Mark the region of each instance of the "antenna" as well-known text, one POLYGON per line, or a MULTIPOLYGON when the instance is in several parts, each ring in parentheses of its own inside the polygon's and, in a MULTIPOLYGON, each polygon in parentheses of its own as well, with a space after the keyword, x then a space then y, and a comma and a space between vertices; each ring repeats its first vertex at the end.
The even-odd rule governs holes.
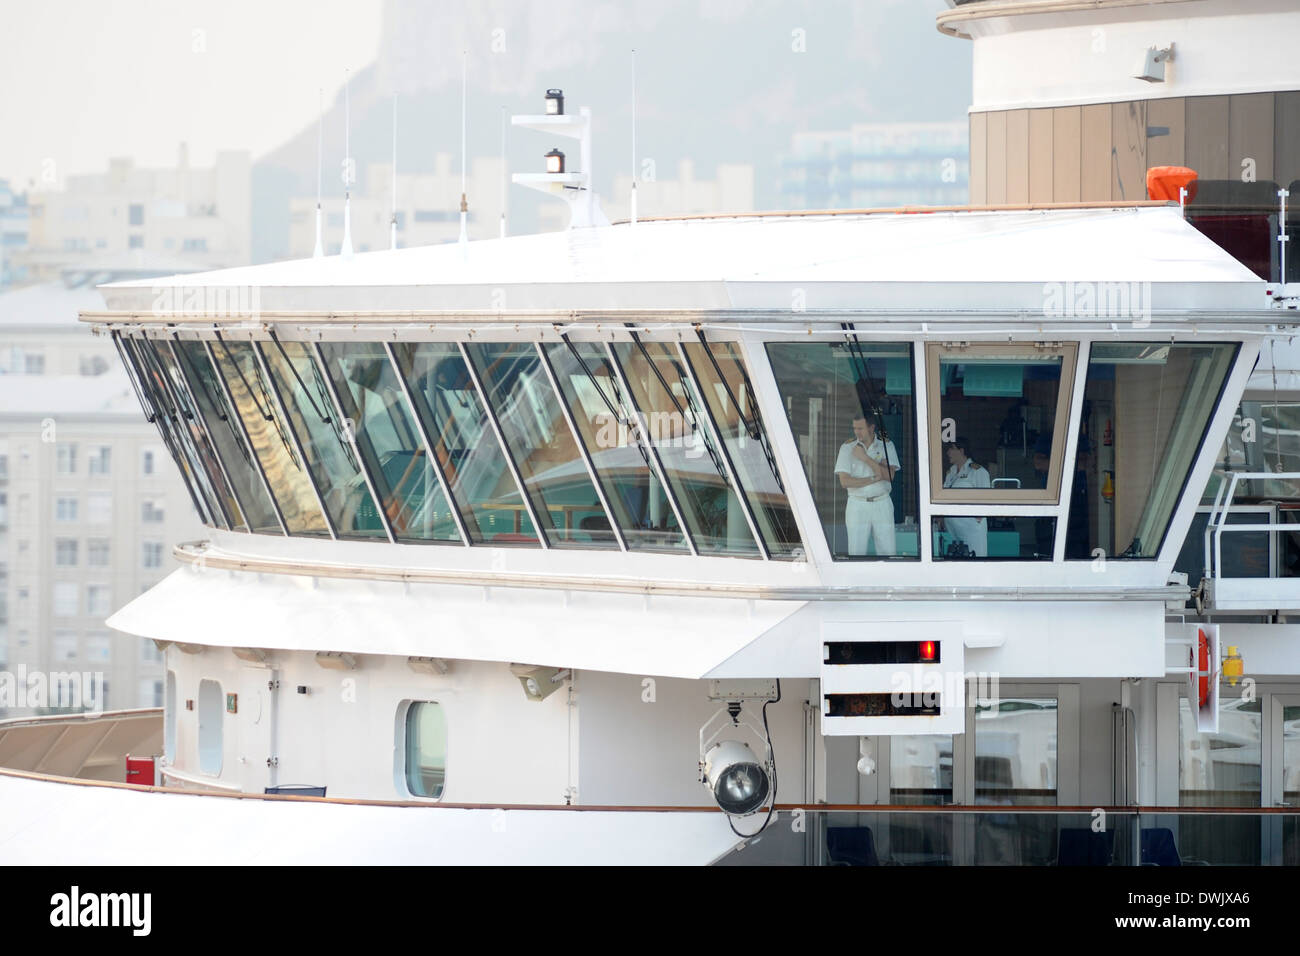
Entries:
POLYGON ((321 203, 322 181, 323 143, 323 88, 318 88, 318 138, 316 207, 315 216, 315 241, 313 257, 318 258, 324 256, 322 240, 322 208, 321 203))
POLYGON ((501 110, 501 149, 500 153, 502 172, 501 191, 500 238, 506 238, 506 213, 508 170, 506 159, 506 139, 507 117, 506 107, 502 105, 501 110))
POLYGON ((397 117, 397 104, 398 96, 395 91, 393 98, 392 149, 391 217, 390 222, 390 248, 395 251, 397 247, 397 117))
POLYGON ((632 48, 632 100, 631 166, 630 223, 634 228, 637 223, 637 162, 636 139, 636 51, 632 48))
POLYGON ((344 234, 340 254, 344 256, 351 256, 353 252, 350 228, 350 188, 351 182, 354 177, 352 161, 350 150, 350 69, 345 77, 345 155, 343 163, 343 179, 345 187, 344 234))
POLYGON ((467 75, 467 51, 462 52, 462 102, 461 145, 461 179, 462 189, 460 207, 460 231, 459 240, 463 249, 467 249, 467 216, 468 208, 466 190, 466 97, 467 75))

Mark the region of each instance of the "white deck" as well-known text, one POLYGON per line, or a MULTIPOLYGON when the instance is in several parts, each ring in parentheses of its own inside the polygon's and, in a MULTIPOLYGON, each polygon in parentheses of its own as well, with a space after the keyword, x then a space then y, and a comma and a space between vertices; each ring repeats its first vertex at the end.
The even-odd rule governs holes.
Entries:
POLYGON ((82 785, 27 778, 0 772, 0 858, 10 865, 337 865, 341 864, 454 865, 705 865, 738 843, 720 811, 683 812, 467 809, 449 807, 360 805, 312 801, 241 798, 82 785))

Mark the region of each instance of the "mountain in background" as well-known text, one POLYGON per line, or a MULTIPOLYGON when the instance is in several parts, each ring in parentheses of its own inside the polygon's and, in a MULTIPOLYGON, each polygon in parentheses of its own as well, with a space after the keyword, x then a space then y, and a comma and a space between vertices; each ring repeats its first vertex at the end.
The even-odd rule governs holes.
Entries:
MULTIPOLYGON (((462 50, 467 64, 468 157, 500 155, 503 109, 509 114, 541 112, 545 89, 562 88, 568 112, 589 105, 594 112, 593 163, 598 190, 608 196, 615 176, 631 167, 632 49, 637 50, 637 159, 652 162, 660 176, 672 176, 680 159, 691 159, 698 177, 708 179, 719 161, 754 165, 756 206, 778 208, 779 159, 796 131, 848 128, 853 123, 963 119, 971 98, 970 44, 940 35, 933 24, 942 0, 862 0, 838 4, 766 0, 666 0, 657 3, 499 0, 392 0, 385 6, 382 44, 376 60, 351 80, 352 147, 362 191, 368 165, 392 160, 392 94, 398 93, 398 171, 432 171, 436 152, 452 153, 459 164, 462 50)), ((266 261, 287 256, 290 197, 315 195, 318 133, 314 122, 253 165, 253 261, 266 261)), ((342 93, 324 115, 324 190, 339 196, 345 129, 342 93)), ((507 130, 507 155, 511 171, 541 171, 543 154, 552 147, 570 148, 530 130, 507 130)), ((535 231, 541 195, 512 186, 508 193, 510 233, 535 231)))

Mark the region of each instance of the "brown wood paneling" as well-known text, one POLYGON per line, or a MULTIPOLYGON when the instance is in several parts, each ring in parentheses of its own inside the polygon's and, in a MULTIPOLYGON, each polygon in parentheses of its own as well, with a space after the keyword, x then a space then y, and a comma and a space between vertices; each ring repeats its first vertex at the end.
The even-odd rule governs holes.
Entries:
POLYGON ((1185 125, 1186 103, 1185 98, 1151 99, 1147 104, 1147 159, 1148 167, 1185 164, 1185 125))
POLYGON ((1006 183, 1006 202, 1011 203, 1025 203, 1029 201, 1029 110, 1024 109, 1007 112, 1006 183))
POLYGON ((988 113, 987 142, 987 203, 994 204, 1006 202, 1006 178, 1007 162, 1006 158, 1007 122, 1007 113, 1004 111, 988 113))
POLYGON ((1029 202, 1053 202, 1053 109, 1035 109, 1029 111, 1029 202))
POLYGON ((1081 202, 1081 108, 1077 106, 1053 108, 1053 202, 1081 202))
MULTIPOLYGON (((1275 96, 1275 112, 1274 133, 1275 143, 1274 178, 1281 185, 1287 187, 1300 180, 1300 91, 1279 92, 1275 96)), ((1293 189, 1289 202, 1289 208, 1300 205, 1300 193, 1293 189)), ((1300 249, 1289 250, 1289 259, 1300 253, 1300 249)))
POLYGON ((1147 167, 1146 148, 1147 105, 1144 100, 1112 104, 1112 140, 1111 199, 1118 201, 1146 199, 1145 175, 1147 167))
POLYGON ((1255 182, 1268 182, 1274 179, 1274 92, 1236 95, 1229 97, 1229 171, 1239 179, 1245 175, 1244 163, 1248 158, 1254 161, 1255 182))
POLYGON ((1229 169, 1229 96, 1204 96, 1186 98, 1186 165, 1196 171, 1200 180, 1220 180, 1237 177, 1229 169))
POLYGON ((1081 201, 1102 201, 1111 199, 1112 129, 1112 104, 1085 105, 1081 109, 1081 201))
POLYGON ((971 113, 970 118, 970 173, 969 202, 973 205, 981 205, 987 203, 987 113, 971 113))

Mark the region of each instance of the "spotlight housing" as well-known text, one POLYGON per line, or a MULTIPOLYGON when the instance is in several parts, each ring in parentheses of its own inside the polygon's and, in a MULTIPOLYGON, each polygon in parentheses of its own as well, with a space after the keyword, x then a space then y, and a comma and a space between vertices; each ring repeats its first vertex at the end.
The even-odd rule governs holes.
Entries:
POLYGON ((705 756, 703 771, 706 784, 721 809, 732 816, 747 816, 757 811, 765 802, 770 792, 770 776, 766 767, 753 752, 747 743, 735 740, 724 740, 713 745, 705 756))
POLYGON ((553 148, 552 150, 545 154, 546 172, 549 174, 561 174, 565 172, 565 154, 557 148, 553 148))
POLYGON ((564 98, 562 90, 558 89, 547 89, 545 97, 545 111, 546 115, 564 115, 564 98))

